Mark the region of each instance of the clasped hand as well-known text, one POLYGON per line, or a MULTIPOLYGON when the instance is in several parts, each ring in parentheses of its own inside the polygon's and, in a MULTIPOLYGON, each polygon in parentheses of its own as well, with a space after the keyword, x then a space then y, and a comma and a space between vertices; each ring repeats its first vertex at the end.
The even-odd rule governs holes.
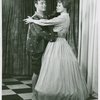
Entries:
POLYGON ((25 24, 29 24, 29 23, 33 22, 33 21, 32 17, 28 16, 29 17, 23 20, 25 23, 25 24))

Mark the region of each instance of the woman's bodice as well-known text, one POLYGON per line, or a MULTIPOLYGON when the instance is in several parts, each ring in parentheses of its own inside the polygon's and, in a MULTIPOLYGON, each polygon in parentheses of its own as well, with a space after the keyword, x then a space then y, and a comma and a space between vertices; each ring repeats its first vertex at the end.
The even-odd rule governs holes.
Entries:
POLYGON ((58 17, 54 18, 55 21, 55 23, 57 19, 59 22, 60 23, 55 24, 53 30, 53 31, 58 33, 58 37, 66 37, 67 32, 68 33, 70 22, 69 14, 65 13, 63 13, 58 17))

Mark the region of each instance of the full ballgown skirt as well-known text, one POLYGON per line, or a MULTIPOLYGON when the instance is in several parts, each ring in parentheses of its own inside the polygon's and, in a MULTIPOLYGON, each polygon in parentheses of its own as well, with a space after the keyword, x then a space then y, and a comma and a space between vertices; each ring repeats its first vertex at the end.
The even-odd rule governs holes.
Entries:
POLYGON ((86 100, 87 96, 88 98, 88 93, 85 80, 84 79, 82 75, 79 67, 78 62, 71 48, 65 38, 62 38, 58 37, 56 41, 57 42, 49 42, 47 46, 44 54, 42 60, 42 64, 40 74, 37 83, 35 87, 35 89, 38 93, 38 99, 41 100, 86 100))

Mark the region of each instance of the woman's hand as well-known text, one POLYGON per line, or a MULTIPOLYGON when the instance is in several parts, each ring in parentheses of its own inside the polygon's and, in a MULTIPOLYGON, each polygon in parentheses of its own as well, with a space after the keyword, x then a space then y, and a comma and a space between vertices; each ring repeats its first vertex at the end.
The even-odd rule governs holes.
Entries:
POLYGON ((24 20, 26 24, 32 23, 33 21, 32 17, 28 16, 29 17, 23 20, 23 22, 24 20))

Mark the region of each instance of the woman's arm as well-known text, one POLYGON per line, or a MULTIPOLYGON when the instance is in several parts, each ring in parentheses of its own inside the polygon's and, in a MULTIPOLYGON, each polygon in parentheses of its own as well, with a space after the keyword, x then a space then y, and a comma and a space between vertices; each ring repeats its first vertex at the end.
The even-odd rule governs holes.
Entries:
POLYGON ((26 24, 34 22, 33 23, 43 26, 46 26, 55 25, 63 22, 65 19, 63 16, 59 15, 60 16, 50 19, 51 20, 45 19, 35 20, 31 18, 30 18, 23 20, 27 23, 26 24))
POLYGON ((49 20, 45 19, 37 20, 33 20, 34 23, 44 26, 55 25, 59 24, 60 23, 64 22, 65 18, 62 17, 64 16, 59 16, 54 18, 53 18, 49 20))
POLYGON ((40 20, 32 20, 33 23, 43 26, 49 26, 53 24, 48 23, 44 23, 48 21, 44 19, 42 19, 40 20))

